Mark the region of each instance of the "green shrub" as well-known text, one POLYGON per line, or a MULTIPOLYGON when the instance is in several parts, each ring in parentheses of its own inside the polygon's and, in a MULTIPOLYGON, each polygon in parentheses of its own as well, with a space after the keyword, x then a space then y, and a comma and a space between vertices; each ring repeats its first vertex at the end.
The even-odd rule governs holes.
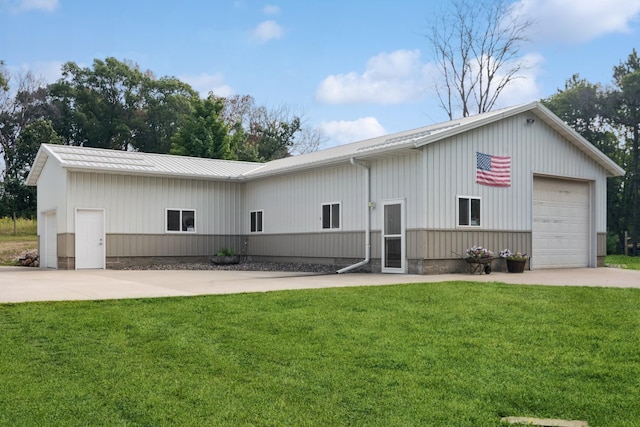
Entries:
POLYGON ((233 248, 231 247, 227 248, 223 248, 218 251, 216 255, 219 256, 234 256, 235 254, 235 252, 233 248))

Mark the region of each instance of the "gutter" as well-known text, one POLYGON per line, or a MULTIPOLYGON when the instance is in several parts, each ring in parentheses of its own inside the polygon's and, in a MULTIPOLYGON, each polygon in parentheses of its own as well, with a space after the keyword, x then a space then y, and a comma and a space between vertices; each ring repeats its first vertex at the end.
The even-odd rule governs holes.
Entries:
POLYGON ((353 165, 365 169, 365 190, 366 214, 365 245, 365 259, 357 263, 338 270, 336 273, 339 274, 345 273, 363 266, 369 263, 371 254, 371 218, 370 209, 374 206, 370 201, 370 168, 366 163, 357 161, 354 157, 350 157, 350 163, 353 165))

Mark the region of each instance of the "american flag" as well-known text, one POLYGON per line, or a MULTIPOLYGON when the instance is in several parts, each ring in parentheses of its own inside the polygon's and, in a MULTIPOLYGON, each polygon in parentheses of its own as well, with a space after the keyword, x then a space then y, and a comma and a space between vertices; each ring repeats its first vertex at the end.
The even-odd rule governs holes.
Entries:
POLYGON ((511 184, 511 157, 505 156, 495 156, 478 152, 476 154, 477 158, 476 179, 477 184, 500 187, 509 187, 511 184))

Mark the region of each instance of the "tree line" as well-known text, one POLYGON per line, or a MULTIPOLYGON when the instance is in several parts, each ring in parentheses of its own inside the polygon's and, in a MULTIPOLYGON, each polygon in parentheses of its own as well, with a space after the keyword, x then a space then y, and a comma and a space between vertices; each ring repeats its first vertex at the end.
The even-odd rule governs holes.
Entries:
POLYGON ((52 84, 44 85, 29 72, 11 74, 0 61, 0 150, 4 164, 0 189, 0 216, 33 217, 36 209, 35 188, 26 187, 24 183, 41 142, 79 146, 245 161, 262 162, 315 150, 325 139, 320 129, 305 126, 303 114, 293 114, 288 107, 268 108, 257 104, 252 96, 219 97, 211 94, 204 99, 187 84, 174 77, 157 77, 150 71, 143 71, 134 63, 113 58, 94 61, 91 67, 82 67, 71 61, 62 66, 62 77, 52 84))
POLYGON ((626 60, 613 68, 612 85, 604 86, 599 83, 592 83, 576 74, 566 81, 565 87, 541 102, 586 139, 627 171, 624 177, 609 178, 607 184, 607 206, 608 252, 622 252, 625 241, 625 232, 629 232, 632 246, 632 255, 639 256, 640 224, 640 190, 639 186, 640 140, 640 59, 635 48, 626 60))

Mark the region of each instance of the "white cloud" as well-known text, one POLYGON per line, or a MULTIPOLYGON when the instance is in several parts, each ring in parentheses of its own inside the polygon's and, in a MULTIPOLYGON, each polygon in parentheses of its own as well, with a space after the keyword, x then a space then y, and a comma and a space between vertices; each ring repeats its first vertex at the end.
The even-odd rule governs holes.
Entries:
POLYGON ((272 5, 266 5, 263 9, 263 13, 267 15, 276 15, 280 13, 280 9, 278 6, 272 5))
POLYGON ((62 73, 61 70, 64 62, 60 61, 53 61, 49 62, 37 62, 33 64, 30 68, 33 74, 43 79, 47 83, 52 83, 56 81, 62 77, 62 73))
POLYGON ((521 0, 513 6, 518 14, 534 22, 533 35, 534 41, 547 41, 573 43, 583 43, 609 33, 627 33, 631 31, 630 24, 640 17, 640 0, 592 0, 581 2, 562 0, 521 0))
POLYGON ((212 74, 202 73, 198 75, 187 75, 180 77, 181 80, 186 82, 194 89, 199 92, 202 97, 207 97, 210 91, 217 96, 226 97, 233 95, 235 92, 230 86, 223 83, 224 79, 223 75, 220 73, 212 74))
POLYGON ((282 27, 274 21, 269 20, 261 23, 255 28, 251 32, 252 39, 260 43, 264 43, 274 39, 278 39, 282 37, 284 33, 284 31, 282 27))
POLYGON ((25 63, 19 66, 13 66, 7 65, 6 68, 11 79, 10 84, 11 86, 12 81, 29 73, 32 75, 36 83, 43 86, 48 84, 53 83, 62 77, 61 68, 64 62, 60 61, 53 61, 49 62, 37 62, 30 64, 25 63))
POLYGON ((422 100, 426 95, 432 79, 431 75, 434 71, 432 65, 420 63, 420 50, 399 50, 389 53, 382 53, 368 60, 364 73, 360 74, 353 72, 328 76, 321 82, 315 97, 322 102, 334 104, 366 103, 387 104, 397 104, 422 100))
POLYGON ((387 133, 383 126, 379 123, 377 119, 373 117, 366 117, 351 121, 333 121, 322 123, 320 127, 324 133, 330 140, 334 141, 339 145, 376 137, 387 133))
POLYGON ((538 54, 528 54, 521 59, 526 68, 519 73, 520 78, 512 80, 504 89, 501 93, 495 108, 501 108, 529 102, 541 99, 543 97, 537 82, 537 78, 540 72, 544 58, 538 54))
POLYGON ((58 0, 20 0, 17 5, 17 9, 22 11, 31 10, 40 10, 50 12, 54 10, 58 7, 58 0))

